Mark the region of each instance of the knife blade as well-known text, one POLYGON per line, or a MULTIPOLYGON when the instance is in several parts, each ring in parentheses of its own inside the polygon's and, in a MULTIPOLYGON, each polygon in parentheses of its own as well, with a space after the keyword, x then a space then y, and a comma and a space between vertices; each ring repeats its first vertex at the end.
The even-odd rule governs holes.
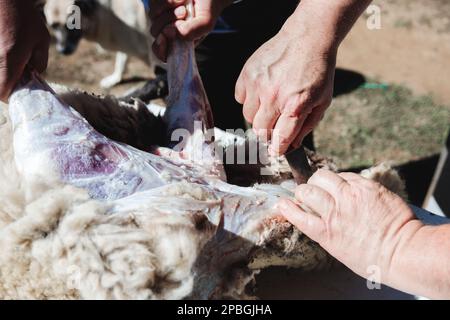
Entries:
POLYGON ((303 145, 298 148, 289 150, 285 155, 287 161, 289 165, 296 183, 300 185, 301 184, 307 183, 308 179, 313 175, 313 171, 309 163, 303 145))

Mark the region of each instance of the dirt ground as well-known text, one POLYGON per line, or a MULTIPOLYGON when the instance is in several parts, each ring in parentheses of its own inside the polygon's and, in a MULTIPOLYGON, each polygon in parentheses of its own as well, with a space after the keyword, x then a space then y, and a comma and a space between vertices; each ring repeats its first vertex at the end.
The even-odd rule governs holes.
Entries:
POLYGON ((132 88, 137 87, 144 82, 142 80, 151 78, 154 75, 147 65, 135 58, 131 58, 123 83, 109 90, 105 90, 100 87, 99 83, 101 79, 109 75, 114 71, 115 53, 102 51, 97 45, 83 40, 74 55, 67 56, 59 55, 54 46, 51 46, 50 51, 49 66, 46 73, 46 78, 50 81, 57 83, 66 85, 70 87, 82 89, 86 91, 98 94, 105 94, 122 95, 132 88))
POLYGON ((381 23, 381 30, 369 30, 366 26, 367 16, 361 18, 342 45, 338 59, 339 66, 360 72, 369 77, 380 79, 385 82, 403 85, 413 90, 414 94, 430 94, 439 103, 450 103, 450 87, 448 82, 450 78, 450 1, 444 0, 376 0, 372 3, 382 8, 381 23))
MULTIPOLYGON (((369 30, 366 25, 368 16, 362 16, 341 47, 338 59, 338 67, 349 71, 359 83, 349 90, 343 90, 333 103, 324 120, 316 131, 316 142, 319 152, 333 158, 342 169, 368 166, 381 161, 391 161, 396 165, 431 157, 439 152, 450 126, 450 0, 376 0, 372 3, 381 8, 381 30, 369 30)), ((97 93, 122 94, 141 83, 136 80, 148 78, 152 72, 142 63, 133 58, 126 75, 126 81, 109 92, 100 89, 97 83, 114 69, 114 53, 100 53, 94 44, 83 42, 75 55, 68 57, 59 56, 52 47, 50 64, 47 74, 49 80, 97 93)), ((347 87, 350 83, 349 77, 337 77, 337 87, 347 87)))
POLYGON ((365 81, 372 83, 347 94, 336 98, 317 134, 317 141, 320 151, 335 158, 340 166, 345 168, 371 165, 377 162, 390 160, 397 164, 425 158, 439 152, 450 125, 450 1, 440 0, 377 0, 372 3, 381 8, 381 30, 371 30, 367 28, 367 15, 361 18, 341 46, 338 58, 338 66, 360 74, 365 77, 365 81))

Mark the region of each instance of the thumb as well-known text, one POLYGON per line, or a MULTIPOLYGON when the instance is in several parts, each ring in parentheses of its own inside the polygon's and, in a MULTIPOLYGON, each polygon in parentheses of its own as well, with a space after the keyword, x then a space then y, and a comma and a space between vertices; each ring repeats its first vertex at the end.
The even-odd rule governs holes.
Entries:
POLYGON ((315 108, 314 108, 312 112, 307 118, 303 124, 303 125, 299 134, 294 140, 291 145, 296 148, 300 147, 305 137, 312 132, 315 128, 320 122, 323 119, 326 108, 327 107, 320 106, 315 108))
POLYGON ((175 22, 175 25, 181 38, 186 40, 193 41, 201 38, 211 31, 214 27, 214 22, 211 16, 199 16, 194 18, 186 20, 179 20, 175 22))
POLYGON ((317 216, 308 213, 303 210, 293 202, 287 199, 281 199, 277 205, 277 207, 282 215, 290 222, 306 235, 313 240, 320 244, 322 242, 322 238, 324 234, 324 224, 322 220, 317 216))

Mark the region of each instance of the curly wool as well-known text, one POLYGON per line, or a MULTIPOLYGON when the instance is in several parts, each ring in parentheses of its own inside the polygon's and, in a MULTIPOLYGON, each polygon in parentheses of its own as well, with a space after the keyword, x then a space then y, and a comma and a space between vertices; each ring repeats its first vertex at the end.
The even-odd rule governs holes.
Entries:
POLYGON ((15 167, 11 142, 12 131, 6 112, 2 106, 0 120, 0 162, 0 243, 0 299, 29 299, 33 298, 62 299, 74 298, 97 299, 177 299, 185 297, 191 293, 193 284, 192 266, 197 256, 201 242, 207 241, 208 234, 195 232, 196 224, 189 217, 169 215, 163 212, 148 214, 148 209, 141 212, 114 214, 108 203, 91 200, 83 190, 61 185, 42 185, 30 190, 22 181, 15 167))
MULTIPOLYGON (((12 145, 12 132, 5 107, 1 107, 0 116, 0 211, 0 298, 7 299, 176 299, 190 297, 195 289, 195 276, 193 269, 205 245, 215 234, 214 226, 203 225, 201 218, 215 206, 216 199, 187 183, 174 185, 148 206, 117 213, 110 203, 91 200, 85 191, 57 183, 30 186, 25 184, 16 170, 12 145), (175 196, 186 199, 186 204, 169 201, 175 196), (173 210, 188 212, 184 215, 173 215, 173 210)), ((227 282, 222 289, 221 296, 238 298, 247 297, 243 289, 253 278, 258 269, 268 265, 286 265, 286 253, 292 253, 293 260, 288 264, 308 270, 323 266, 329 260, 324 251, 286 223, 272 221, 265 230, 260 230, 261 244, 273 240, 271 244, 279 256, 262 252, 255 257, 252 268, 234 268, 227 276, 227 282), (311 258, 304 260, 294 259, 298 252, 311 258)), ((136 140, 139 146, 145 146, 147 141, 138 139, 142 131, 129 135, 127 127, 132 126, 137 119, 131 109, 112 108, 106 111, 106 104, 100 101, 99 109, 110 113, 108 121, 120 120, 123 129, 116 131, 116 140, 136 140)), ((388 184, 398 193, 403 183, 387 165, 364 173, 369 177, 388 184)), ((114 135, 113 125, 109 123, 103 127, 106 134, 114 135)), ((277 188, 272 185, 258 185, 256 189, 277 188)), ((153 115, 145 113, 149 120, 153 115)), ((95 115, 88 120, 95 121, 95 115)), ((72 105, 77 106, 77 101, 73 101, 72 105)))

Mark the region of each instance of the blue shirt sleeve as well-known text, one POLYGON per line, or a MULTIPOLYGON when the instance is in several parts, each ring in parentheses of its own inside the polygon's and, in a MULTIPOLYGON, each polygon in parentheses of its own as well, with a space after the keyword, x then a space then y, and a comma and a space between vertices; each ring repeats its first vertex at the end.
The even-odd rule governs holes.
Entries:
POLYGON ((148 10, 150 6, 150 5, 149 1, 151 0, 142 0, 142 1, 144 5, 146 10, 148 10))

